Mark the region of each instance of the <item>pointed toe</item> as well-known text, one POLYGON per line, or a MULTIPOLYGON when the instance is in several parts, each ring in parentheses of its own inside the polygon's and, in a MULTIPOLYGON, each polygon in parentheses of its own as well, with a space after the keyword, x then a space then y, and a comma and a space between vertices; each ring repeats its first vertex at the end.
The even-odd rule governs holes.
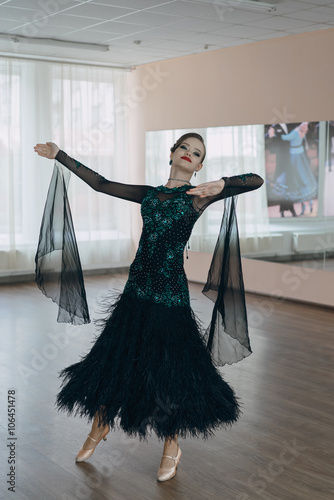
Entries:
POLYGON ((87 460, 92 456, 94 452, 96 447, 99 443, 102 440, 106 441, 108 437, 106 437, 110 430, 110 428, 108 425, 106 432, 105 431, 99 440, 97 440, 93 438, 88 434, 88 438, 94 442, 95 443, 94 447, 90 449, 85 449, 83 445, 76 457, 75 462, 79 463, 87 460))
POLYGON ((157 475, 157 480, 161 482, 166 481, 173 478, 176 474, 177 468, 182 454, 181 449, 178 444, 178 451, 176 456, 161 455, 163 456, 161 457, 170 458, 174 460, 174 466, 170 468, 163 468, 159 467, 157 475))

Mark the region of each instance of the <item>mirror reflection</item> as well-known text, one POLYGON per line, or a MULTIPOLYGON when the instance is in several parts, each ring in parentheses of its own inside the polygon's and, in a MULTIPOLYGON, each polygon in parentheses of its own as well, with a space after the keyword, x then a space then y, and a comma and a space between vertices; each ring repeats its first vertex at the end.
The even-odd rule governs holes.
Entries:
MULTIPOLYGON (((261 175, 265 180, 264 186, 255 193, 248 193, 238 199, 238 219, 242 257, 273 261, 319 269, 334 270, 334 121, 321 122, 307 122, 203 128, 192 130, 202 135, 206 143, 207 153, 203 170, 191 181, 193 185, 227 176, 251 172, 261 175)), ((174 130, 152 131, 146 133, 146 183, 159 185, 168 172, 168 161, 170 148, 178 137, 189 130, 174 130)), ((205 212, 198 222, 190 241, 190 247, 192 251, 212 252, 214 248, 221 220, 222 202, 215 204, 205 212)))

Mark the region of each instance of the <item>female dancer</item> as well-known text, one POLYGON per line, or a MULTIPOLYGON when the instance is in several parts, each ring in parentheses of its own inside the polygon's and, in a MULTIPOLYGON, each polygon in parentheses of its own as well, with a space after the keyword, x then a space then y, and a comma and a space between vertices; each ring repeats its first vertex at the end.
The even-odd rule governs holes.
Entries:
POLYGON ((309 200, 310 208, 310 212, 312 212, 313 206, 313 200, 317 195, 317 182, 311 170, 309 160, 305 151, 303 143, 307 132, 308 132, 308 122, 302 122, 298 127, 288 134, 281 134, 281 140, 290 142, 290 154, 292 169, 292 179, 290 179, 290 190, 292 187, 292 192, 289 193, 302 203, 302 211, 300 215, 304 215, 305 211, 305 201, 309 200))
MULTIPOLYGON (((58 408, 93 419, 92 429, 76 458, 78 462, 86 460, 92 455, 96 446, 115 426, 115 420, 118 416, 120 427, 128 434, 146 438, 150 428, 165 442, 157 479, 162 482, 174 477, 182 453, 176 437, 194 436, 207 438, 218 427, 234 423, 240 415, 240 408, 233 390, 223 379, 213 363, 212 350, 222 351, 226 362, 238 361, 251 353, 247 329, 241 328, 242 334, 228 332, 229 343, 225 341, 223 350, 212 323, 207 342, 190 306, 188 285, 183 266, 183 251, 196 221, 206 208, 215 201, 261 187, 263 180, 255 174, 247 174, 204 183, 194 187, 190 184, 191 176, 202 168, 206 150, 202 137, 194 133, 182 135, 170 150, 170 174, 166 184, 156 187, 145 185, 129 185, 109 181, 70 157, 53 143, 37 144, 35 150, 40 156, 56 160, 64 165, 97 191, 141 204, 143 228, 138 250, 129 271, 129 277, 123 292, 111 305, 101 333, 90 352, 79 362, 62 370, 63 384, 57 398, 58 408)), ((229 257, 234 250, 228 246, 225 254, 223 267, 212 280, 219 291, 228 296, 228 284, 223 271, 231 282, 236 278, 238 285, 233 285, 233 291, 225 305, 230 303, 234 312, 238 310, 236 302, 240 300, 242 310, 244 302, 241 267, 228 274, 229 257), (218 285, 224 281, 224 288, 218 285)), ((243 324, 241 314, 232 323, 247 326, 246 315, 243 324)), ((218 308, 225 318, 224 327, 228 326, 229 307, 225 312, 218 308)), ((225 229, 230 227, 235 215, 232 210, 225 229)), ((229 239, 234 237, 230 230, 229 239)))
MULTIPOLYGON (((301 202, 302 206, 302 211, 300 215, 303 215, 305 211, 305 201, 309 201, 310 205, 310 210, 312 213, 313 201, 317 196, 317 182, 311 169, 309 160, 304 148, 304 142, 306 134, 308 130, 308 122, 303 122, 288 134, 280 134, 281 141, 289 142, 289 148, 290 162, 282 172, 276 179, 271 189, 273 198, 277 198, 283 202, 294 203, 301 202)), ((276 131, 272 128, 271 137, 276 137, 276 131)))

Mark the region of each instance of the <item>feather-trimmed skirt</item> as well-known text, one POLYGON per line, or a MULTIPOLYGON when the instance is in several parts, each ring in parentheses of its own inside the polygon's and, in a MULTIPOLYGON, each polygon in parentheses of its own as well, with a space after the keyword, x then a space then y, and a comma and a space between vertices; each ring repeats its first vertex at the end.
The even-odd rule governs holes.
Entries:
POLYGON ((57 396, 56 405, 58 409, 90 419, 99 411, 104 424, 109 424, 111 428, 120 427, 128 435, 145 439, 153 430, 161 440, 176 435, 209 438, 218 428, 228 426, 236 422, 241 413, 240 406, 233 390, 224 380, 212 361, 210 353, 206 347, 198 321, 190 307, 169 307, 123 293, 113 302, 102 325, 102 330, 89 353, 78 362, 61 371, 62 386, 57 396))

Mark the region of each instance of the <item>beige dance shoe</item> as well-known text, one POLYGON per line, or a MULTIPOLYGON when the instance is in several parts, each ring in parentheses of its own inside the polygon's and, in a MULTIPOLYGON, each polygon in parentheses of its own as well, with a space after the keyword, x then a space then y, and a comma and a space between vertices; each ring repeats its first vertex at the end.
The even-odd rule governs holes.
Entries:
POLYGON ((177 455, 175 456, 162 455, 162 457, 170 458, 174 460, 174 466, 170 468, 163 468, 159 467, 157 476, 157 480, 160 481, 166 481, 174 477, 176 474, 177 467, 181 457, 181 450, 179 444, 178 447, 177 455))
POLYGON ((88 434, 88 438, 93 441, 95 444, 94 448, 89 449, 85 449, 83 445, 76 457, 76 462, 83 462, 90 458, 94 452, 94 451, 96 447, 102 439, 105 441, 107 440, 107 435, 110 431, 110 427, 108 425, 105 431, 99 440, 97 440, 93 438, 88 434))

